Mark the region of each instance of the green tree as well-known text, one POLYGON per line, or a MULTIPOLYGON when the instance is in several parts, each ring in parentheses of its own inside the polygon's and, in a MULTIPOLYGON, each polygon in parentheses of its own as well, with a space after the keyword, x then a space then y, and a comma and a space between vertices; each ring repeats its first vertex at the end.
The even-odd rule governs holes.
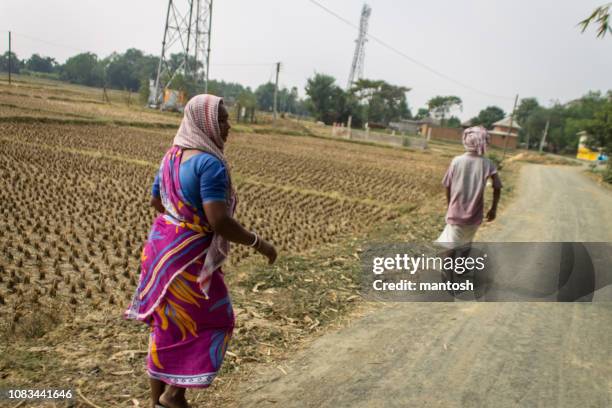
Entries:
POLYGON ((406 93, 410 91, 410 88, 390 84, 382 80, 358 79, 351 88, 349 97, 356 98, 364 107, 364 115, 368 122, 376 123, 387 126, 390 121, 398 120, 403 118, 407 119, 411 118, 411 113, 407 106, 406 93))
POLYGON ((240 105, 240 106, 244 107, 248 109, 256 108, 257 106, 257 100, 253 92, 250 91, 250 89, 245 89, 239 96, 237 100, 237 101, 240 105))
POLYGON ((429 117, 429 109, 425 108, 419 108, 415 117, 415 119, 420 120, 424 119, 429 117))
POLYGON ((120 89, 126 89, 134 91, 138 90, 141 78, 134 66, 128 59, 121 55, 114 54, 107 60, 109 61, 106 67, 106 75, 107 83, 110 87, 120 89))
POLYGON ((504 118, 505 114, 502 109, 496 106, 489 106, 479 112, 478 116, 471 120, 471 125, 474 126, 480 125, 488 129, 492 128, 494 123, 504 118))
POLYGON ((593 119, 585 126, 586 131, 591 135, 592 139, 591 145, 595 147, 599 147, 603 148, 604 152, 610 156, 612 156, 612 100, 608 100, 594 115, 593 119))
POLYGON ((269 82, 259 86, 255 91, 255 96, 257 100, 257 104, 260 110, 269 111, 273 110, 274 99, 274 95, 275 83, 269 82))
MULTIPOLYGON (((612 92, 608 90, 608 96, 607 100, 601 108, 595 114, 593 119, 588 124, 580 123, 580 125, 585 125, 587 132, 594 136, 595 143, 603 147, 608 156, 612 155, 612 127, 610 122, 612 115, 612 92)), ((610 7, 612 7, 612 3, 607 3, 595 9, 589 16, 579 23, 582 29, 583 34, 590 24, 597 24, 597 37, 602 38, 607 34, 612 34, 612 26, 610 22, 610 7)), ((607 182, 612 183, 612 159, 608 160, 608 169, 604 177, 607 182)))
POLYGON ((97 55, 92 53, 84 53, 78 54, 68 59, 61 68, 60 78, 67 81, 79 84, 91 86, 102 86, 104 83, 104 67, 103 63, 99 62, 97 55))
POLYGON ((595 114, 593 119, 584 127, 591 139, 589 142, 592 148, 597 148, 601 147, 608 156, 608 166, 606 171, 603 176, 605 181, 612 184, 612 157, 612 131, 612 98, 611 96, 595 114))
POLYGON ((590 24, 597 24, 597 37, 603 38, 607 34, 612 34, 612 28, 610 22, 610 8, 612 5, 612 3, 607 3, 597 8, 586 18, 578 24, 582 27, 581 31, 583 34, 590 24))
POLYGON ((606 104, 607 98, 599 92, 588 92, 580 98, 569 102, 563 105, 557 104, 551 108, 551 113, 553 118, 557 118, 558 125, 552 128, 553 132, 553 139, 564 152, 576 152, 578 141, 577 133, 585 129, 598 111, 606 104))
POLYGON ((54 71, 58 65, 55 59, 50 57, 42 57, 38 54, 32 54, 32 56, 27 60, 25 64, 25 68, 31 71, 47 73, 55 72, 54 71))
POLYGON ((282 112, 297 113, 299 101, 298 91, 297 87, 293 87, 289 90, 283 87, 283 88, 279 90, 278 100, 279 106, 279 110, 282 112))
POLYGON ((530 147, 537 147, 547 121, 550 123, 547 139, 549 143, 549 150, 564 153, 573 153, 577 150, 578 140, 577 133, 586 129, 594 117, 608 102, 611 95, 604 95, 600 92, 588 92, 582 97, 563 104, 558 102, 547 108, 540 106, 535 98, 527 98, 522 100, 516 112, 517 120, 521 127, 520 135, 521 141, 528 143, 530 147))
POLYGON ((10 61, 10 67, 12 73, 19 73, 24 64, 17 56, 14 52, 9 53, 8 51, 0 56, 0 71, 4 72, 8 72, 9 68, 9 59, 10 61))
POLYGON ((122 89, 128 89, 134 91, 138 90, 143 78, 151 79, 155 77, 159 59, 151 55, 146 55, 141 51, 132 47, 122 54, 114 53, 105 60, 107 85, 113 88, 122 89))
POLYGON ((447 121, 446 126, 450 128, 461 128, 461 121, 458 117, 454 116, 451 116, 447 121))
POLYGON ((453 110, 457 108, 462 109, 462 102, 461 98, 457 96, 450 95, 448 96, 437 96, 429 100, 427 104, 428 106, 430 115, 440 120, 441 125, 445 127, 445 117, 453 110))
POLYGON ((343 117, 343 113, 347 111, 351 106, 344 91, 335 83, 335 78, 324 74, 316 73, 313 77, 308 79, 305 91, 308 96, 307 105, 310 112, 316 119, 322 121, 327 124, 340 121, 343 117))
POLYGON ((532 109, 528 117, 524 121, 522 127, 524 131, 525 138, 524 140, 528 147, 537 147, 539 143, 547 121, 549 116, 547 110, 543 107, 539 106, 533 109, 532 109))
POLYGON ((196 60, 194 55, 189 54, 185 63, 185 53, 175 53, 170 55, 167 62, 170 71, 175 72, 179 68, 187 69, 190 76, 195 72, 203 67, 202 62, 196 60))
POLYGON ((528 117, 530 116, 533 111, 540 107, 540 106, 536 98, 523 98, 520 102, 515 114, 517 121, 520 126, 524 126, 528 117))
MULTIPOLYGON (((298 113, 299 105, 299 100, 297 87, 294 87, 290 90, 284 87, 283 87, 278 90, 277 101, 277 108, 279 112, 298 113)), ((268 82, 259 86, 255 91, 255 95, 259 109, 266 111, 273 111, 275 83, 268 82)))
POLYGON ((138 91, 139 95, 139 99, 142 104, 147 104, 148 101, 150 96, 150 92, 149 79, 150 78, 144 77, 140 79, 140 86, 138 91))
POLYGON ((534 131, 533 123, 532 121, 529 127, 527 123, 530 116, 535 112, 541 113, 541 108, 536 98, 522 98, 516 110, 515 114, 517 122, 521 127, 519 131, 519 140, 531 146, 537 138, 537 135, 530 133, 534 131))
POLYGON ((228 103, 235 101, 245 92, 253 94, 250 88, 237 83, 229 82, 218 80, 211 79, 208 83, 208 92, 215 95, 223 97, 228 103))
POLYGON ((549 130, 547 140, 549 146, 548 150, 557 153, 566 153, 575 152, 577 148, 577 138, 576 134, 570 134, 566 133, 565 128, 568 117, 567 106, 560 103, 555 103, 554 105, 546 110, 547 115, 547 119, 549 122, 549 130))

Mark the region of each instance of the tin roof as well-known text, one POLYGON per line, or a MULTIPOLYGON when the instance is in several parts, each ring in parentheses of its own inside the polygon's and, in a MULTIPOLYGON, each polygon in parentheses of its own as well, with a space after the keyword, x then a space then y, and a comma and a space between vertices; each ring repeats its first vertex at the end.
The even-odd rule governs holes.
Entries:
POLYGON ((515 119, 512 120, 512 126, 510 126, 511 121, 511 117, 509 116, 501 120, 494 123, 493 122, 493 126, 510 127, 514 128, 515 129, 521 129, 521 128, 515 119))

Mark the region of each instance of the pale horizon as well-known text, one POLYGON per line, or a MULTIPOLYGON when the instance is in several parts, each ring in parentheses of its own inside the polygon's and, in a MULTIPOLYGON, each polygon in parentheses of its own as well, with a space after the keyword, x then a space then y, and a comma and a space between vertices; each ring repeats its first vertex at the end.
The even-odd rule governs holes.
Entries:
MULTIPOLYGON (((488 105, 500 106, 507 114, 511 111, 515 93, 521 98, 536 97, 544 106, 556 101, 564 103, 580 97, 589 91, 606 91, 612 88, 609 77, 612 67, 612 43, 609 38, 597 39, 593 27, 581 34, 577 24, 603 1, 559 2, 548 0, 506 2, 478 0, 459 2, 435 1, 413 7, 388 0, 372 0, 367 2, 372 8, 369 33, 414 59, 483 93, 503 96, 494 97, 468 89, 438 76, 372 41, 366 44, 365 77, 411 88, 406 97, 413 114, 435 95, 457 95, 463 99, 464 110, 453 114, 466 121, 488 105)), ((297 86, 303 98, 307 78, 318 72, 334 76, 339 86, 344 87, 348 77, 357 31, 307 0, 294 0, 290 6, 278 0, 266 0, 258 3, 236 0, 218 1, 214 3, 210 78, 240 83, 253 89, 273 78, 274 62, 283 62, 279 85, 288 87, 297 86)), ((166 5, 166 0, 120 2, 116 1, 75 3, 65 0, 40 2, 11 0, 0 4, 1 53, 7 51, 7 30, 13 31, 13 50, 22 60, 34 53, 54 57, 60 62, 79 52, 90 51, 102 57, 131 48, 137 48, 149 54, 160 55, 166 5)), ((322 4, 357 25, 363 1, 321 0, 322 4)))

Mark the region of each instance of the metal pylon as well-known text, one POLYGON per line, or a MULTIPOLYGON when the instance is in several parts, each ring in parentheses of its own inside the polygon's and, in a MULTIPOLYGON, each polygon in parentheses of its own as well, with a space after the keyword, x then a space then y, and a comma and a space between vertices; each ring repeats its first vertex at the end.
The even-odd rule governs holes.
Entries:
POLYGON ((356 44, 350 72, 347 84, 347 90, 351 88, 355 80, 355 75, 358 78, 362 78, 364 74, 365 44, 367 41, 367 35, 369 18, 372 10, 370 6, 364 4, 362 9, 360 23, 359 34, 356 40, 356 44))
POLYGON ((169 87, 177 74, 181 73, 184 77, 194 81, 204 86, 205 91, 207 90, 210 56, 210 47, 213 0, 168 0, 165 25, 162 43, 162 49, 153 91, 149 101, 151 105, 160 106, 164 87, 169 87), (180 54, 183 58, 179 64, 172 64, 170 58, 172 54, 180 54))

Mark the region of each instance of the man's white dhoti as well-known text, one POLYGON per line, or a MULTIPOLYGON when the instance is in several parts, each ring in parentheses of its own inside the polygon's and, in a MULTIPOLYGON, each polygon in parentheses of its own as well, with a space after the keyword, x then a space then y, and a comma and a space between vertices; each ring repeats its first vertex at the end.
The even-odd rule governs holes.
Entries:
POLYGON ((480 226, 479 224, 469 225, 457 225, 447 224, 435 243, 438 245, 450 249, 454 249, 470 243, 472 242, 475 234, 480 226))

